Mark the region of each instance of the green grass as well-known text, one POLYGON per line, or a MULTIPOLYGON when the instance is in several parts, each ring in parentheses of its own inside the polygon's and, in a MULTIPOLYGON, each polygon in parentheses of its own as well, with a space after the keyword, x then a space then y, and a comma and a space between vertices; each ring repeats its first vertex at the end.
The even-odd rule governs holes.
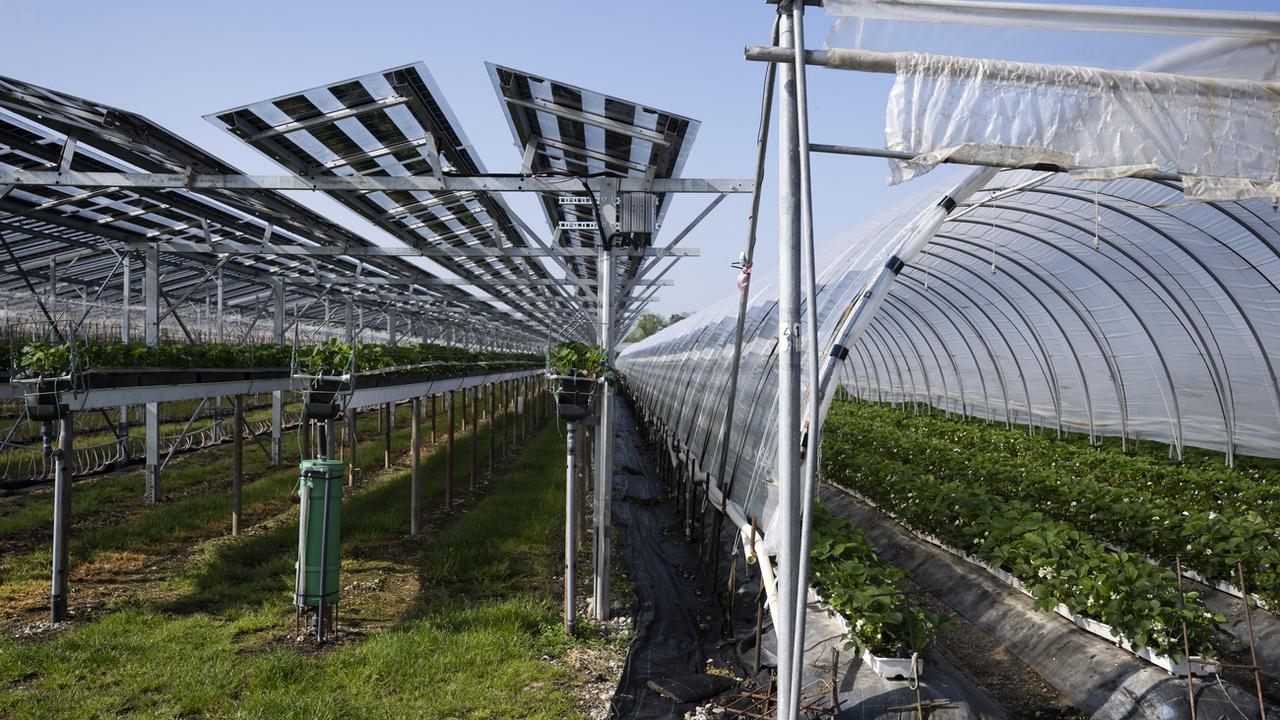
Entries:
MULTIPOLYGON (((563 669, 540 659, 564 653, 569 645, 559 632, 556 592, 562 499, 563 441, 554 428, 544 429, 483 500, 436 535, 407 539, 408 472, 398 472, 344 500, 343 564, 377 560, 409 564, 421 587, 393 629, 319 654, 304 655, 277 639, 293 625, 290 601, 297 522, 286 523, 269 532, 206 545, 171 582, 176 592, 165 600, 120 607, 47 640, 26 643, 0 638, 0 716, 19 718, 75 717, 344 718, 558 718, 575 716, 563 669)), ((442 498, 444 457, 441 447, 424 463, 423 506, 429 509, 442 498)), ((465 485, 470 460, 465 443, 455 455, 458 485, 465 485)), ((478 445, 482 460, 488 449, 483 427, 478 445)))

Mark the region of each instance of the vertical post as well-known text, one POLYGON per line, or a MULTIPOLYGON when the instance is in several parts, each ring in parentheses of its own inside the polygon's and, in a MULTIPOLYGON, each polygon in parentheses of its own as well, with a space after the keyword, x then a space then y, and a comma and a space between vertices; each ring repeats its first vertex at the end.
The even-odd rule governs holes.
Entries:
POLYGON ((518 430, 519 432, 518 398, 514 380, 507 381, 508 387, 508 393, 510 404, 510 412, 509 416, 510 420, 511 442, 513 450, 514 450, 519 441, 518 430))
POLYGON ((488 441, 488 468, 491 475, 494 471, 495 455, 495 437, 497 433, 496 414, 496 397, 495 386, 491 384, 486 387, 486 394, 488 397, 488 420, 489 424, 488 441))
MULTIPOLYGON (((158 249, 153 243, 145 251, 144 280, 144 341, 149 346, 157 345, 159 341, 159 280, 158 249)), ((145 492, 144 501, 149 504, 158 502, 160 498, 159 481, 159 424, 158 403, 151 402, 145 405, 145 492)))
MULTIPOLYGON (((283 390, 272 391, 271 440, 270 449, 271 461, 273 465, 278 465, 282 462, 283 408, 283 390)), ((274 310, 273 341, 277 344, 284 344, 285 340, 285 287, 282 279, 277 279, 274 284, 274 310)))
MULTIPOLYGON (((607 382, 600 385, 600 417, 596 443, 597 469, 595 491, 594 542, 594 588, 593 607, 596 620, 608 620, 610 611, 610 595, 609 582, 612 478, 612 441, 613 437, 612 418, 612 388, 607 382)), ((611 249, 602 247, 599 253, 597 275, 599 299, 599 335, 605 354, 606 366, 613 367, 613 291, 614 271, 611 249)))
POLYGON ((521 378, 521 385, 523 390, 522 394, 524 398, 525 412, 525 420, 524 436, 527 440, 531 435, 534 427, 534 410, 532 390, 532 381, 528 378, 521 378))
POLYGON ((59 444, 55 456, 55 474, 52 553, 51 621, 58 622, 68 619, 67 584, 69 554, 66 534, 70 519, 70 464, 73 447, 73 421, 71 413, 62 415, 59 425, 59 444))
POLYGON ((357 408, 349 407, 343 411, 344 429, 344 446, 346 454, 347 486, 353 488, 356 469, 356 451, 357 447, 356 438, 356 420, 357 408))
POLYGON ((451 510, 453 501, 454 463, 454 434, 455 420, 454 391, 448 391, 445 401, 447 410, 447 424, 446 472, 445 503, 446 510, 451 510))
MULTIPOLYGON (((222 270, 218 269, 215 278, 216 295, 215 334, 216 343, 225 343, 223 323, 224 299, 222 270)), ((214 400, 214 413, 213 438, 215 443, 221 443, 223 439, 223 421, 222 417, 223 399, 219 394, 214 400)))
MULTIPOLYGON (((344 436, 344 443, 347 454, 346 458, 347 486, 353 488, 356 465, 356 444, 355 437, 357 408, 349 407, 343 410, 344 436)), ((348 296, 345 300, 345 339, 349 347, 355 352, 355 312, 352 299, 348 296)))
POLYGON ((479 389, 476 387, 471 390, 473 400, 470 421, 470 448, 471 452, 470 459, 470 486, 474 490, 477 480, 478 454, 478 418, 480 410, 479 389))
MULTIPOLYGON (((779 303, 778 326, 779 355, 778 370, 778 430, 776 472, 779 488, 778 519, 773 524, 779 533, 778 558, 779 605, 777 609, 778 678, 779 684, 777 717, 781 720, 792 720, 796 715, 790 703, 792 683, 799 681, 792 676, 794 646, 795 608, 800 512, 800 351, 800 205, 798 113, 795 65, 785 63, 780 65, 779 136, 779 303)), ((783 0, 780 7, 779 46, 791 48, 794 42, 791 0, 783 0)))
POLYGON ((431 441, 433 445, 437 443, 436 426, 436 422, 437 414, 436 410, 437 402, 437 396, 432 394, 431 399, 430 419, 431 425, 431 441))
POLYGON ((510 421, 510 415, 509 406, 510 402, 509 381, 501 381, 502 401, 502 412, 503 416, 502 431, 502 453, 504 460, 507 456, 507 438, 510 421))
POLYGON ((242 504, 243 462, 244 407, 243 396, 236 394, 233 398, 233 463, 231 535, 236 536, 240 535, 242 504))
MULTIPOLYGON (((131 296, 132 254, 126 252, 122 260, 122 311, 121 338, 123 342, 128 343, 131 339, 131 323, 130 310, 131 296)), ((129 452, 128 440, 129 434, 128 405, 121 405, 118 409, 117 427, 118 447, 118 458, 122 461, 128 460, 129 452)))
POLYGON ((565 516, 564 574, 564 630, 567 635, 572 635, 575 629, 576 609, 576 584, 575 553, 577 542, 575 535, 577 522, 575 468, 574 460, 575 450, 575 432, 577 423, 570 421, 567 425, 566 477, 565 496, 566 507, 565 516))
POLYGON ((384 450, 384 469, 391 469, 392 445, 392 418, 394 411, 394 404, 389 402, 384 405, 383 412, 384 450))
POLYGON ((421 444, 420 440, 421 410, 421 398, 415 397, 411 403, 411 487, 410 510, 410 535, 418 535, 420 531, 420 466, 421 444))

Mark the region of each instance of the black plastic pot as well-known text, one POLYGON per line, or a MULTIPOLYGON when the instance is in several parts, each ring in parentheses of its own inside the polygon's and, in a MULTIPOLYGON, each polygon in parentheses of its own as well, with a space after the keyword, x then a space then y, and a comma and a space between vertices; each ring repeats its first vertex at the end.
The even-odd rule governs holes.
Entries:
POLYGON ((596 382, 595 378, 587 377, 580 378, 562 378, 558 380, 559 386, 557 390, 557 411, 560 418, 567 422, 575 422, 584 419, 589 413, 589 407, 596 382))
POLYGON ((328 420, 336 418, 340 410, 337 399, 340 383, 335 381, 316 381, 314 385, 306 392, 303 407, 305 417, 312 420, 328 420))
POLYGON ((54 390, 52 383, 41 382, 37 386, 36 392, 25 394, 28 418, 33 421, 40 422, 56 421, 68 413, 68 406, 59 402, 60 398, 59 393, 54 390))

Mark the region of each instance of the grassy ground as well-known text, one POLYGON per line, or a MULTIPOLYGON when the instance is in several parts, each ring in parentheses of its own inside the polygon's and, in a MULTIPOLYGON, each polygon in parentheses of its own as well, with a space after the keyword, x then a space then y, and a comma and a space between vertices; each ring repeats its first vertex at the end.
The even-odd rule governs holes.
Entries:
MULTIPOLYGON (((149 593, 119 601, 93 617, 45 640, 0 639, 0 716, 20 718, 69 717, 169 717, 326 718, 465 717, 574 717, 572 679, 563 666, 542 660, 563 656, 573 646, 560 635, 556 602, 564 441, 550 428, 541 432, 484 497, 463 515, 431 517, 425 537, 407 537, 408 472, 387 472, 348 496, 344 510, 342 622, 360 628, 363 615, 398 609, 389 629, 321 651, 294 641, 290 599, 296 543, 296 512, 245 537, 207 542, 185 556, 149 593)), ((443 495, 443 451, 426 459, 423 488, 424 508, 437 507, 443 495)), ((459 485, 465 486, 470 460, 465 443, 455 457, 459 485)), ((110 544, 144 543, 153 531, 137 529, 110 544)), ((588 631, 572 645, 603 644, 588 631)), ((482 434, 479 445, 483 464, 488 441, 482 434)))

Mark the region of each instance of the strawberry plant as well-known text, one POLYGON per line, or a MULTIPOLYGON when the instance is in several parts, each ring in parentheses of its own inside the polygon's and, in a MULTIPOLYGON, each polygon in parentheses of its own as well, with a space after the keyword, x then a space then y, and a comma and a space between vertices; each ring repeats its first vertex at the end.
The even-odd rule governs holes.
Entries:
POLYGON ((811 581, 829 605, 847 619, 850 625, 847 646, 882 657, 910 657, 912 653, 927 654, 932 648, 937 635, 953 622, 949 617, 926 610, 904 593, 907 588, 906 573, 878 557, 860 529, 848 520, 830 512, 820 503, 815 503, 811 555, 811 581))
MULTIPOLYGON (((862 403, 844 402, 833 404, 824 433, 823 470, 825 478, 853 488, 900 516, 907 525, 924 530, 954 547, 970 553, 1018 578, 1043 610, 1063 604, 1073 613, 1105 623, 1138 647, 1148 647, 1177 659, 1182 656, 1182 625, 1185 621, 1192 649, 1205 649, 1222 617, 1208 611, 1199 595, 1187 593, 1185 607, 1180 604, 1173 572, 1147 563, 1139 554, 1113 551, 1090 523, 1107 524, 1101 518, 1119 513, 1127 522, 1141 515, 1141 505, 1090 505, 1091 522, 1084 514, 1068 522, 1061 493, 1054 504, 1036 494, 1037 481, 1028 477, 1058 474, 1057 492, 1066 494, 1079 479, 1063 468, 1079 468, 1078 463, 1032 463, 1008 453, 1008 444, 987 441, 988 428, 937 418, 924 418, 927 428, 914 426, 921 418, 862 403), (998 482, 1011 462, 1021 468, 1021 475, 998 482)), ((1153 555, 1164 558, 1173 552, 1187 552, 1181 545, 1153 555)))

